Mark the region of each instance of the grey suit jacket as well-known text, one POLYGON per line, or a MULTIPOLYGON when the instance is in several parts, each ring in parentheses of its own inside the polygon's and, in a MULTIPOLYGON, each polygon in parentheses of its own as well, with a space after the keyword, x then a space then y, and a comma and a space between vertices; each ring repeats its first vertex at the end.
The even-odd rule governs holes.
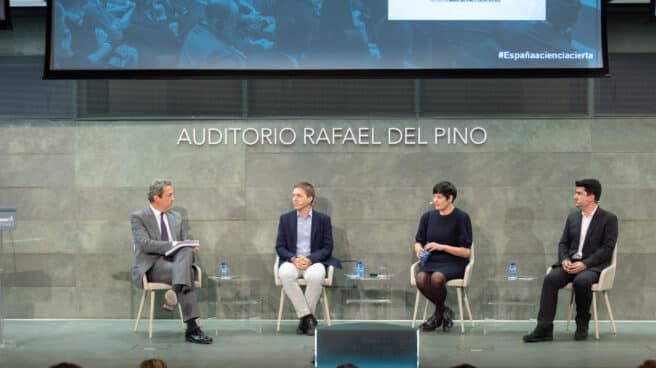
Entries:
POLYGON ((159 258, 164 256, 165 252, 169 250, 172 246, 172 241, 188 240, 187 228, 183 226, 181 215, 173 210, 169 210, 166 214, 171 233, 171 241, 162 241, 160 229, 156 218, 150 207, 131 213, 130 219, 134 245, 134 261, 131 272, 134 285, 139 288, 143 288, 142 280, 144 275, 153 265, 159 258))

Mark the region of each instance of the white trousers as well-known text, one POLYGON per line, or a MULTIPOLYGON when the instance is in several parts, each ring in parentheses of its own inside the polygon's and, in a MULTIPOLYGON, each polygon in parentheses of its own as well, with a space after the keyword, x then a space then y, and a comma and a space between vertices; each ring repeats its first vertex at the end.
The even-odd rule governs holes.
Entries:
POLYGON ((299 270, 292 262, 284 262, 279 269, 279 274, 283 287, 285 293, 291 301, 299 318, 309 314, 315 314, 316 306, 320 298, 322 290, 322 283, 325 278, 325 266, 320 263, 313 264, 305 270, 299 270), (300 277, 304 278, 307 283, 304 295, 297 281, 300 277))

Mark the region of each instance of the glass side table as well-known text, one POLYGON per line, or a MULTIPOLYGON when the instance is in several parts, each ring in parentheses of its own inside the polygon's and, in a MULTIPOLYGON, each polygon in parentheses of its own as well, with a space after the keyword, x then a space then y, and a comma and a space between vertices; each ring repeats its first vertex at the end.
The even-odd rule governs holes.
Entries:
POLYGON ((538 303, 542 279, 535 276, 519 276, 517 279, 511 280, 506 276, 498 276, 488 279, 484 291, 483 299, 485 303, 484 308, 484 314, 485 322, 483 325, 483 333, 485 335, 494 331, 496 333, 500 332, 500 321, 536 321, 538 303))
POLYGON ((215 314, 213 319, 216 321, 216 333, 218 336, 219 330, 238 331, 250 330, 258 333, 262 333, 262 323, 261 319, 263 303, 260 291, 260 279, 243 275, 231 275, 227 277, 213 276, 208 277, 212 282, 216 289, 216 297, 214 310, 215 314))
POLYGON ((366 274, 363 278, 353 274, 346 274, 347 284, 345 305, 360 309, 353 312, 355 316, 360 315, 360 320, 379 319, 389 320, 391 316, 392 304, 392 285, 393 275, 388 273, 378 273, 376 274, 366 274), (378 306, 376 311, 369 311, 366 306, 378 306), (367 313, 363 316, 361 313, 367 313))

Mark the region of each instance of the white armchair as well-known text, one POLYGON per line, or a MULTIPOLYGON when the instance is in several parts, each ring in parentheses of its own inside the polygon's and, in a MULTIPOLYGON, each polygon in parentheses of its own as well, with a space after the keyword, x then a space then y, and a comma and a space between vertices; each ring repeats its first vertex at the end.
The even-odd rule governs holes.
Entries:
MULTIPOLYGON (((325 322, 329 327, 331 324, 330 313, 326 288, 332 286, 333 282, 334 266, 328 266, 325 279, 323 280, 322 295, 321 301, 323 305, 325 322)), ((280 299, 277 322, 276 328, 276 332, 280 332, 280 327, 284 305, 284 302, 286 297, 282 288, 282 283, 279 277, 278 270, 279 272, 279 258, 277 255, 275 261, 273 268, 274 274, 274 284, 281 287, 280 299)), ((306 280, 302 278, 298 278, 297 281, 300 286, 307 286, 306 280)))
MULTIPOLYGON (((447 282, 446 286, 456 288, 459 308, 459 315, 460 319, 461 333, 465 333, 463 310, 463 296, 468 315, 473 328, 474 323, 468 298, 467 293, 467 289, 470 284, 472 271, 475 262, 474 243, 469 250, 471 251, 468 264, 465 269, 464 276, 462 279, 454 279, 447 282)), ((417 288, 413 314, 412 327, 414 328, 416 324, 416 320, 421 293, 417 288)), ((416 262, 412 264, 410 272, 410 283, 412 286, 416 286, 416 275, 419 262, 416 262)), ((430 302, 426 300, 423 316, 424 321, 426 319, 428 306, 430 302)))
MULTIPOLYGON (((591 286, 593 293, 592 305, 593 307, 593 316, 595 324, 595 339, 599 340, 598 315, 597 303, 596 296, 600 291, 604 297, 606 306, 612 326, 613 334, 616 335, 616 326, 612 311, 611 305, 609 300, 608 293, 613 287, 617 264, 617 245, 616 243, 613 252, 610 265, 603 269, 600 275, 598 282, 591 286)), ((570 322, 572 318, 574 299, 574 291, 571 281, 563 288, 571 290, 571 292, 566 330, 569 330, 570 322)), ((548 275, 552 268, 548 266, 546 274, 548 275)))
MULTIPOLYGON (((143 276, 143 292, 135 323, 134 331, 136 332, 141 318, 147 293, 150 292, 150 302, 149 325, 149 338, 152 338, 152 334, 154 313, 155 291, 160 290, 168 290, 172 288, 171 284, 162 283, 149 282, 145 273, 143 276)), ((195 273, 194 288, 201 288, 202 284, 202 270, 196 265, 192 265, 196 272, 195 273)), ((181 321, 183 322, 183 326, 185 325, 183 319, 182 310, 180 305, 178 302, 178 309, 181 321)))

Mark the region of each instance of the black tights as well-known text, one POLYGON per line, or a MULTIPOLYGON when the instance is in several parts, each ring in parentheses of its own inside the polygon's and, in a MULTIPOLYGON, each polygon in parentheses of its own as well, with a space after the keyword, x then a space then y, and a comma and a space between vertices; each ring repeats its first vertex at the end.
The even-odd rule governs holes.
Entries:
POLYGON ((445 275, 439 272, 419 272, 416 276, 416 283, 418 288, 423 295, 435 305, 435 315, 441 318, 444 311, 444 304, 447 294, 446 283, 447 281, 445 275))

